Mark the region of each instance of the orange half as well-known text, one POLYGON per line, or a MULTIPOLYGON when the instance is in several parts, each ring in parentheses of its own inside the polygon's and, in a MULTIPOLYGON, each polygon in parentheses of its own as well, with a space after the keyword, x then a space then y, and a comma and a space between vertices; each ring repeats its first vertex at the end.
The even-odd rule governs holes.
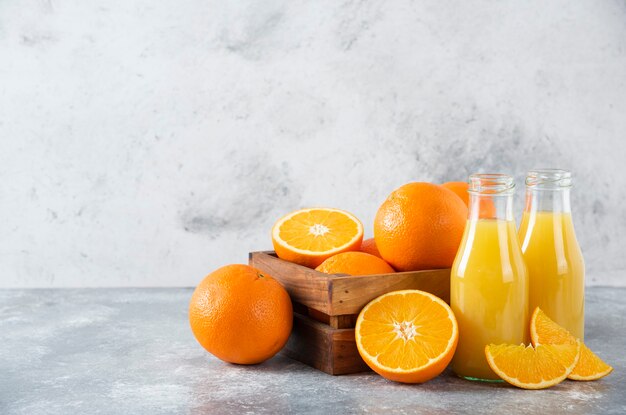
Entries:
MULTIPOLYGON (((530 324, 531 338, 533 345, 550 344, 575 344, 578 340, 565 329, 551 319, 538 307, 534 311, 532 315, 530 324)), ((574 370, 569 374, 569 378, 575 380, 597 380, 607 375, 612 372, 613 368, 607 364, 588 348, 586 345, 582 344, 581 349, 581 356, 574 370)))
POLYGON ((458 327, 456 319, 450 307, 439 298, 429 293, 417 290, 402 290, 385 294, 375 299, 365 306, 358 317, 355 329, 356 345, 361 356, 371 369, 389 380, 406 383, 423 383, 440 374, 446 367, 454 354, 458 340, 458 327))
POLYGON ((330 208, 311 208, 295 211, 285 216, 277 221, 272 230, 272 239, 275 251, 279 258, 302 265, 315 268, 326 259, 336 254, 347 251, 359 251, 363 237, 363 227, 361 223, 354 215, 342 210, 330 208))
POLYGON ((488 363, 492 370, 505 381, 515 386, 526 389, 544 389, 555 385, 567 378, 574 368, 579 359, 580 353, 580 341, 575 344, 541 345, 535 347, 531 346, 503 344, 498 345, 490 344, 485 347, 485 355, 488 363))

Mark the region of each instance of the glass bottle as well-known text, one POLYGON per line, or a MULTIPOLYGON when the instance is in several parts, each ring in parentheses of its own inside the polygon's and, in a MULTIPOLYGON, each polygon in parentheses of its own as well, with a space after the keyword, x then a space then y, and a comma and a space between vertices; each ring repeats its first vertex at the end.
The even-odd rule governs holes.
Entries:
POLYGON ((512 200, 514 192, 514 182, 512 176, 501 174, 472 174, 469 179, 469 214, 463 237, 451 271, 451 290, 450 303, 459 324, 459 341, 452 363, 452 369, 458 376, 471 380, 500 381, 499 377, 493 372, 486 361, 484 349, 487 344, 511 343, 515 344, 528 343, 528 284, 527 273, 516 232, 516 227, 512 210, 512 200))
POLYGON ((529 309, 531 313, 537 305, 552 319, 565 328, 575 337, 584 340, 584 279, 585 271, 583 258, 575 233, 571 215, 570 203, 571 175, 570 171, 555 169, 538 169, 529 171, 526 178, 526 203, 518 235, 529 274, 529 309))

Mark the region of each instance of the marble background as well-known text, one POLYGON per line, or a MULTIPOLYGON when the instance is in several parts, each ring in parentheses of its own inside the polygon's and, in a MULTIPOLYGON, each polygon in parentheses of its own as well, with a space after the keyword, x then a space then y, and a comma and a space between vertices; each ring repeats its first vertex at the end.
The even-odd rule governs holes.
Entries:
MULTIPOLYGON (((123 286, 194 286, 206 273, 223 264, 247 261, 247 251, 271 248, 269 231, 276 218, 295 208, 318 205, 346 208, 362 219, 369 235, 375 211, 391 190, 406 182, 462 180, 472 172, 502 171, 516 175, 519 184, 527 168, 550 166, 573 169, 575 179, 573 206, 576 226, 587 264, 589 285, 626 285, 626 168, 626 3, 622 1, 346 1, 241 1, 2 0, 0 10, 0 287, 123 286)), ((518 190, 518 214, 524 192, 518 190)))

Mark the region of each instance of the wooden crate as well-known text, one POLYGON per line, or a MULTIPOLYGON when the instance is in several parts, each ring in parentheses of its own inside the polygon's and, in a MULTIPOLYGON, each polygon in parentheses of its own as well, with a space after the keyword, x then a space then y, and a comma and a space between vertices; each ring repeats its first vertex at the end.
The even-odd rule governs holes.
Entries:
POLYGON ((361 358, 356 347, 354 328, 335 329, 326 324, 319 322, 312 318, 296 312, 294 316, 292 333, 286 345, 283 349, 283 353, 292 358, 332 375, 338 375, 362 372, 370 369, 361 358))
POLYGON ((294 328, 284 351, 289 356, 332 375, 355 373, 368 369, 358 354, 354 338, 354 326, 359 312, 371 300, 387 292, 406 289, 418 289, 432 293, 449 303, 449 269, 430 270, 371 275, 366 276, 332 275, 323 273, 279 259, 273 251, 249 253, 249 264, 277 279, 287 289, 294 305, 294 328))

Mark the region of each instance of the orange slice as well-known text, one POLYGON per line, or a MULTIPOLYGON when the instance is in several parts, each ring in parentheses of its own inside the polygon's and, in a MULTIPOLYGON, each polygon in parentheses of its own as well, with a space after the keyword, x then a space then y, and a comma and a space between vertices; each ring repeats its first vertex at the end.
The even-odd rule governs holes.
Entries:
MULTIPOLYGON (((552 320, 538 307, 534 311, 530 321, 531 339, 533 345, 548 344, 575 344, 578 340, 565 329, 552 320)), ((597 380, 607 375, 612 372, 613 368, 604 362, 583 343, 581 347, 581 356, 576 366, 572 372, 568 377, 574 380, 597 380)))
POLYGON ((440 374, 447 366, 454 354, 458 340, 458 327, 456 319, 450 307, 437 296, 418 290, 402 290, 385 294, 368 303, 361 311, 356 322, 355 333, 357 347, 361 356, 371 369, 389 380, 406 383, 423 383, 440 374))
POLYGON ((502 344, 498 345, 490 344, 485 347, 485 353, 487 361, 492 370, 505 381, 515 386, 526 389, 544 389, 556 385, 565 379, 573 370, 580 356, 580 341, 575 344, 540 345, 533 348, 533 346, 502 344))
POLYGON ((585 345, 581 345, 581 355, 578 363, 572 372, 568 377, 569 379, 581 381, 587 381, 596 380, 608 375, 613 371, 613 368, 600 359, 600 358, 585 345))
POLYGON ((363 234, 363 227, 361 223, 354 215, 338 209, 328 208, 310 208, 296 211, 285 216, 277 221, 272 230, 272 239, 275 251, 279 258, 302 265, 314 268, 331 256, 346 251, 358 251, 361 245, 363 234))

